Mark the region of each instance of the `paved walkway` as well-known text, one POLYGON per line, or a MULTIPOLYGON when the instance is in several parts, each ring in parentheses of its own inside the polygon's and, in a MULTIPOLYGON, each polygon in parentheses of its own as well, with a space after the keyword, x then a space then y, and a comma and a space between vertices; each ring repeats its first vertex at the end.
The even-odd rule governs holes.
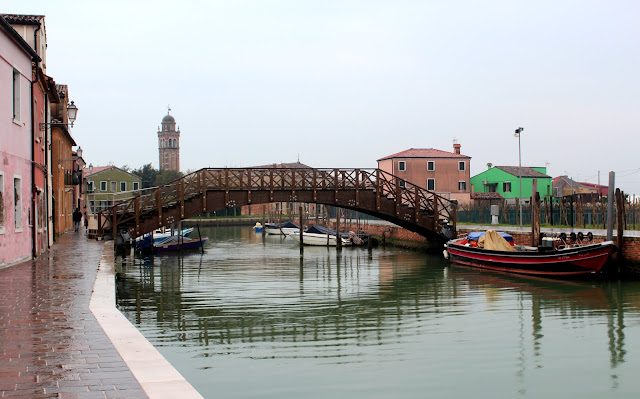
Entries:
POLYGON ((102 253, 103 243, 87 239, 83 233, 70 233, 61 236, 49 252, 38 259, 0 270, 0 397, 51 398, 148 398, 143 390, 89 309, 89 303, 102 253))

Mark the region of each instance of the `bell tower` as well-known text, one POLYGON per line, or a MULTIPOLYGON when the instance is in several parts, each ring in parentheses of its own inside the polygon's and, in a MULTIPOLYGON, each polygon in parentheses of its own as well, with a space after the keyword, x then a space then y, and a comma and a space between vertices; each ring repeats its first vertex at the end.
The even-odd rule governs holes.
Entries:
POLYGON ((169 170, 180 171, 180 133, 179 126, 176 130, 176 122, 173 116, 170 115, 171 108, 167 106, 168 110, 167 115, 163 117, 161 125, 158 131, 159 164, 159 170, 169 170))

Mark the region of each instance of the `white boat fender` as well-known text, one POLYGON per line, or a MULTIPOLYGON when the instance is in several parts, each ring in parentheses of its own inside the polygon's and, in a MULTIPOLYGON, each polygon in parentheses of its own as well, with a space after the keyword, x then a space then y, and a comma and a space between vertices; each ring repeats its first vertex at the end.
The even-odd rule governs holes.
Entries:
POLYGON ((447 249, 443 250, 443 255, 446 260, 450 259, 449 258, 449 254, 447 250, 445 250, 447 249))

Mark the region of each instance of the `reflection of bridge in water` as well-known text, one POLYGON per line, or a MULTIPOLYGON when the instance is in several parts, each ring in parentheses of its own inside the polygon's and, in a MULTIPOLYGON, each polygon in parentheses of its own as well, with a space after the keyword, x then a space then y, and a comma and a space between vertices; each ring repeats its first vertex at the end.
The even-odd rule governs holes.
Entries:
POLYGON ((253 204, 276 202, 316 203, 354 210, 386 220, 406 229, 433 240, 445 240, 455 235, 457 203, 379 169, 310 169, 259 168, 225 169, 201 169, 177 180, 115 205, 98 214, 98 236, 104 236, 125 231, 135 237, 151 232, 156 229, 184 219, 219 210, 253 204))

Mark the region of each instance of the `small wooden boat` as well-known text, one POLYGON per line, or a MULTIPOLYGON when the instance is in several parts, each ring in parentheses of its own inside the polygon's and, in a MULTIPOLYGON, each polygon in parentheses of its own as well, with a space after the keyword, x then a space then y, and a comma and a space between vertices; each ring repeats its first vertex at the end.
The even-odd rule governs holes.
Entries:
POLYGON ((183 237, 175 235, 169 237, 164 240, 154 244, 154 252, 171 252, 188 250, 197 249, 203 246, 207 241, 208 237, 197 238, 183 237))
POLYGON ((161 228, 156 230, 152 233, 143 236, 136 239, 136 247, 139 251, 143 251, 150 250, 153 244, 156 244, 161 242, 172 236, 180 236, 187 237, 194 231, 194 227, 183 229, 180 231, 168 229, 161 228))
POLYGON ((490 230, 485 233, 471 234, 461 238, 451 240, 445 244, 444 257, 457 264, 505 272, 542 276, 552 276, 564 277, 595 273, 601 271, 610 254, 617 249, 612 241, 596 243, 591 242, 593 236, 589 233, 586 238, 580 233, 576 236, 572 233, 572 239, 567 240, 566 235, 543 238, 543 245, 539 247, 533 247, 514 245, 512 236, 490 230))
POLYGON ((271 223, 266 223, 264 227, 266 234, 271 235, 288 235, 299 231, 300 227, 292 222, 288 221, 286 222, 277 224, 271 223))
MULTIPOLYGON (((326 227, 315 225, 313 225, 303 232, 303 245, 328 246, 337 246, 336 237, 336 231, 334 230, 327 231, 326 227)), ((352 241, 349 238, 349 233, 340 233, 341 244, 344 246, 352 245, 352 241)), ((300 242, 300 232, 298 230, 288 235, 299 242, 300 242)))

